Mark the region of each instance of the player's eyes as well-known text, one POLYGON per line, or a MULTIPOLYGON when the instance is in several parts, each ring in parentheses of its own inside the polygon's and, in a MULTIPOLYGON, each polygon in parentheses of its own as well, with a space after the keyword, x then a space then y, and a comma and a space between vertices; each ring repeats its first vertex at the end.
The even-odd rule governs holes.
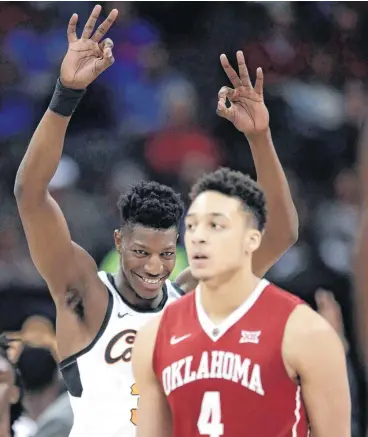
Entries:
POLYGON ((195 226, 191 223, 186 223, 185 226, 187 230, 192 230, 194 227, 195 226))
POLYGON ((141 250, 133 250, 134 253, 139 256, 146 256, 149 254, 145 251, 141 250))
POLYGON ((167 257, 168 258, 173 256, 174 254, 174 252, 166 252, 162 253, 163 258, 164 257, 167 257))
POLYGON ((223 226, 217 223, 212 222, 211 224, 211 228, 218 230, 223 229, 223 226))

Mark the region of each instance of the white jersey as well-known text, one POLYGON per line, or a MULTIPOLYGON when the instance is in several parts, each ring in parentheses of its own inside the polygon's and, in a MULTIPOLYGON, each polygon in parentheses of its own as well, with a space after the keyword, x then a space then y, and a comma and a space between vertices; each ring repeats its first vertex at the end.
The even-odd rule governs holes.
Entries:
POLYGON ((140 311, 132 307, 117 291, 112 276, 100 271, 99 275, 109 291, 109 300, 106 315, 99 332, 93 342, 83 350, 60 363, 60 368, 67 386, 74 415, 74 423, 70 437, 135 437, 135 420, 138 401, 138 394, 133 377, 131 362, 132 346, 138 329, 163 310, 167 304, 179 298, 181 294, 179 288, 167 280, 165 284, 165 297, 159 307, 153 311, 140 311))

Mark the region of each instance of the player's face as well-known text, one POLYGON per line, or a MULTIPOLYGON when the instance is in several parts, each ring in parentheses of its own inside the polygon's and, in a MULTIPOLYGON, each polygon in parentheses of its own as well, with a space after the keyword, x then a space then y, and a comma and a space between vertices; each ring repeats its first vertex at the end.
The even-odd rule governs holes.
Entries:
POLYGON ((244 266, 253 252, 258 248, 261 240, 261 233, 255 228, 251 215, 246 213, 238 199, 224 195, 214 191, 207 191, 200 194, 193 202, 189 209, 186 219, 185 243, 191 270, 194 277, 200 280, 206 280, 223 275, 231 274, 244 266))
POLYGON ((136 293, 143 299, 154 299, 159 293, 165 281, 170 275, 175 265, 176 256, 177 228, 171 228, 167 230, 158 230, 141 226, 135 226, 134 228, 115 232, 115 238, 116 246, 120 248, 122 268, 127 280, 136 293))

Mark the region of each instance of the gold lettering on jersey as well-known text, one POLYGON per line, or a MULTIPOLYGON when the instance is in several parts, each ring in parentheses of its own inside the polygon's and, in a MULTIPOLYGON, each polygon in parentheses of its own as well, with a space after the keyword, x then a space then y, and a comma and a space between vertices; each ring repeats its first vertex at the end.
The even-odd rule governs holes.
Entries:
POLYGON ((116 334, 109 342, 106 348, 105 353, 105 361, 109 364, 114 364, 120 361, 126 362, 126 363, 131 361, 132 349, 135 339, 137 331, 133 329, 126 329, 116 334), (115 352, 117 348, 120 352, 115 352))
POLYGON ((223 379, 237 383, 262 396, 265 394, 262 383, 261 374, 261 368, 259 364, 253 363, 247 358, 243 359, 240 355, 222 351, 212 351, 211 353, 204 351, 201 356, 197 369, 193 367, 193 356, 188 356, 173 363, 162 371, 162 384, 166 395, 168 395, 179 387, 200 379, 223 379))

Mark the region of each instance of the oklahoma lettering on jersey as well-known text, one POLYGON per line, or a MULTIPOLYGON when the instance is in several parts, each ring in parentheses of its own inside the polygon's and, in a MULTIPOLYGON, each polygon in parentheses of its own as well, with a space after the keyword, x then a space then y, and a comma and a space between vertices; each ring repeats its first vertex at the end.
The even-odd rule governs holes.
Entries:
POLYGON ((116 290, 112 276, 108 275, 104 272, 100 272, 99 276, 107 287, 109 298, 108 308, 102 326, 94 341, 85 349, 61 362, 60 366, 68 391, 74 415, 74 422, 70 437, 134 437, 135 433, 136 416, 139 394, 133 376, 131 365, 132 350, 137 331, 153 317, 162 310, 166 304, 178 299, 179 293, 170 281, 166 281, 166 297, 158 309, 152 312, 139 311, 128 304, 116 290))
POLYGON ((262 396, 264 395, 261 378, 261 369, 259 363, 252 364, 249 358, 244 359, 239 355, 231 352, 215 351, 204 351, 201 356, 198 367, 193 368, 193 356, 188 356, 180 360, 173 363, 162 371, 162 383, 164 391, 167 396, 179 387, 201 379, 223 379, 237 383, 262 396))
POLYGON ((245 302, 221 324, 216 326, 210 320, 201 306, 199 289, 167 307, 162 317, 156 340, 153 359, 154 370, 168 399, 173 419, 173 437, 226 436, 273 437, 307 437, 309 429, 302 399, 300 386, 289 378, 282 357, 282 342, 286 323, 291 313, 302 301, 262 279, 258 286, 245 302))

